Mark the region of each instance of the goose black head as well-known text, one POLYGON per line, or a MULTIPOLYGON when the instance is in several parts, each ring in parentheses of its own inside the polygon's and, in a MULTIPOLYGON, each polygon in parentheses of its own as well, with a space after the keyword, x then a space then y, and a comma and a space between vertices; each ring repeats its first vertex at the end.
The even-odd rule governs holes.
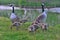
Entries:
POLYGON ((41 4, 42 8, 42 12, 44 12, 44 3, 41 4))
POLYGON ((10 4, 9 3, 10 7, 14 6, 14 4, 10 4))
POLYGON ((12 13, 14 13, 14 5, 12 4, 10 4, 10 7, 12 7, 12 13))

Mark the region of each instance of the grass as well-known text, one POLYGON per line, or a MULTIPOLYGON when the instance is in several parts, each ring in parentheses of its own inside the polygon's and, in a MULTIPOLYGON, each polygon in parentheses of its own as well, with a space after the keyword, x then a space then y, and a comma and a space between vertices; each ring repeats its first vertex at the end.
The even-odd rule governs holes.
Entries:
MULTIPOLYGON (((1 17, 0 17, 0 40, 60 40, 60 19, 59 18, 60 18, 60 14, 57 14, 57 13, 52 13, 50 12, 48 13, 48 19, 47 19, 47 23, 49 23, 51 25, 48 27, 48 30, 44 32, 40 29, 37 30, 35 33, 29 33, 28 30, 26 30, 31 23, 31 22, 28 22, 23 25, 21 25, 18 31, 16 29, 15 27, 12 30, 10 29, 11 22, 9 18, 6 18, 10 16, 7 16, 8 13, 11 13, 10 9, 9 11, 0 11, 0 15, 1 17), (3 18, 2 16, 4 16, 3 18)), ((0 0, 0 4, 8 5, 9 3, 14 3, 15 5, 20 5, 20 3, 19 2, 21 1, 19 0, 19 2, 16 1, 16 0, 13 0, 11 1, 11 0, 10 1, 9 0, 5 0, 3 1, 3 0, 0 0)), ((60 6, 59 4, 59 2, 56 2, 56 0, 55 1, 51 1, 51 4, 50 3, 48 4, 46 3, 47 6, 53 6, 54 5, 54 6, 60 6)), ((31 17, 33 17, 32 19, 29 19, 31 21, 32 20, 33 21, 39 14, 36 15, 35 12, 33 14, 31 17), (35 15, 35 16, 34 15, 35 15), (34 17, 33 17, 34 16, 34 17), (33 19, 34 18, 34 19, 33 19), (32 20, 33 19, 33 20, 32 20)), ((23 15, 23 12, 20 11, 16 11, 17 15, 19 15, 19 16, 23 15)), ((36 3, 32 3, 32 6, 35 6, 35 4, 37 5, 38 3, 36 4, 36 3)), ((24 3, 28 5, 27 3, 24 3)), ((60 0, 57 1, 60 1, 60 0)), ((31 4, 30 4, 31 7, 31 4)), ((28 14, 28 15, 30 15, 28 14)), ((40 4, 40 3, 39 4, 40 4)), ((37 12, 36 12, 37 13, 37 12)))
POLYGON ((15 29, 15 26, 11 31, 10 27, 11 23, 10 19, 9 19, 5 17, 0 17, 0 40, 60 40, 60 25, 50 26, 49 26, 48 30, 44 32, 40 29, 39 29, 34 33, 29 33, 28 30, 26 30, 31 23, 32 22, 28 22, 23 25, 21 25, 18 31, 15 29))
POLYGON ((0 5, 4 5, 13 4, 18 5, 18 2, 20 1, 16 0, 0 0, 0 5))
MULTIPOLYGON (((31 23, 32 22, 28 22, 23 25, 21 25, 18 31, 17 31, 15 27, 11 30, 10 28, 11 22, 9 18, 10 17, 5 14, 11 13, 11 10, 3 10, 5 11, 1 10, 0 13, 0 17, 1 15, 0 20, 0 40, 59 40, 60 39, 59 35, 60 37, 60 21, 59 17, 60 19, 60 14, 56 13, 49 12, 48 14, 47 23, 51 24, 50 25, 47 31, 45 32, 44 32, 40 29, 39 29, 34 33, 29 33, 28 30, 26 30, 29 26, 31 23)), ((32 16, 29 16, 33 18, 31 20, 29 17, 29 21, 33 20, 32 21, 40 14, 35 10, 33 11, 32 12, 32 16)), ((19 10, 20 11, 17 10, 14 12, 21 17, 23 15, 23 12, 19 10), (20 16, 20 15, 21 15, 21 16, 20 16)), ((27 12, 28 14, 27 15, 31 14, 28 12, 27 12)))
MULTIPOLYGON (((30 1, 32 2, 28 2, 25 0, 0 0, 0 5, 3 5, 14 4, 17 6, 22 6, 20 5, 29 6, 37 6, 37 7, 41 6, 41 1, 36 2, 30 1)), ((60 5, 60 0, 48 0, 46 1, 45 2, 45 6, 52 7, 60 7, 59 3, 60 5)))
POLYGON ((57 21, 60 19, 58 17, 60 14, 56 13, 49 12, 48 15, 47 19, 47 23, 48 23, 53 26, 60 23, 57 23, 60 22, 60 21, 57 21))
POLYGON ((60 7, 60 5, 58 4, 60 4, 59 1, 60 0, 49 0, 45 2, 46 7, 60 7))
MULTIPOLYGON (((37 0, 39 2, 35 2, 33 1, 27 2, 26 0, 22 0, 21 2, 20 0, 20 4, 25 6, 29 6, 32 7, 30 6, 35 7, 41 7, 41 1, 37 0)), ((59 3, 60 5, 60 0, 48 0, 44 2, 46 7, 60 7, 59 3)), ((43 1, 45 0, 41 0, 43 1)))

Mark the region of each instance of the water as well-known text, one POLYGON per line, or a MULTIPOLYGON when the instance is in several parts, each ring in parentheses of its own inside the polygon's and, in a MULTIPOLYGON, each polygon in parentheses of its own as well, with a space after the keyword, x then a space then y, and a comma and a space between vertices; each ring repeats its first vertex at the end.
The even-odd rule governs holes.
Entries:
MULTIPOLYGON (((8 6, 0 5, 0 10, 12 10, 12 7, 8 6)), ((50 13, 51 12, 55 12, 60 13, 60 8, 56 8, 58 7, 54 8, 49 8, 50 13)), ((22 9, 19 7, 15 7, 16 10, 24 10, 22 7, 22 9)), ((41 9, 36 10, 39 12, 41 12, 41 9)), ((29 9, 28 8, 28 10, 29 10, 29 9)), ((34 8, 34 10, 35 10, 35 9, 34 8)))

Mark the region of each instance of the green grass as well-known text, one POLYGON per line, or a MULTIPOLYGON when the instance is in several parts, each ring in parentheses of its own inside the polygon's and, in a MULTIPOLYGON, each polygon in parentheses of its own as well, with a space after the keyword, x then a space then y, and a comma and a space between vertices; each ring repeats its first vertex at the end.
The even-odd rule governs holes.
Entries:
POLYGON ((20 1, 16 0, 0 0, 0 5, 4 5, 13 4, 18 5, 18 2, 20 1))
POLYGON ((45 2, 45 5, 49 7, 60 7, 60 4, 59 6, 60 3, 59 4, 60 1, 60 0, 49 0, 51 1, 47 0, 49 1, 45 2))
MULTIPOLYGON (((40 6, 41 8, 41 3, 43 2, 36 0, 39 2, 30 1, 32 2, 27 2, 26 0, 22 0, 21 2, 20 0, 20 4, 25 6, 29 6, 32 7, 30 6, 35 7, 33 6, 38 7, 40 6)), ((44 2, 46 7, 60 7, 59 3, 60 5, 60 0, 47 0, 44 2)), ((45 0, 41 0, 43 1, 45 0)))
MULTIPOLYGON (((59 17, 60 19, 60 14, 49 12, 48 14, 47 23, 50 24, 48 30, 45 32, 44 32, 40 29, 39 29, 34 33, 29 33, 28 30, 26 30, 29 26, 31 23, 32 22, 28 22, 23 25, 21 25, 18 31, 17 31, 15 27, 11 30, 10 28, 11 22, 9 18, 10 17, 5 14, 11 13, 11 10, 3 10, 5 11, 1 10, 0 13, 0 17, 1 15, 0 20, 0 40, 60 40, 60 21, 59 17)), ((33 21, 39 14, 36 10, 32 11, 32 16, 29 16, 33 18, 31 20, 29 17, 29 21, 33 21)), ((23 9, 22 11, 18 10, 16 10, 15 13, 21 17, 23 15, 23 11, 22 13, 23 9)), ((27 12, 27 16, 28 15, 31 13, 27 12)))
MULTIPOLYGON (((11 4, 15 4, 15 6, 22 6, 20 5, 29 6, 39 6, 37 7, 41 6, 41 1, 36 2, 30 1, 32 2, 28 2, 25 0, 0 0, 0 5, 6 5, 11 4)), ((45 6, 52 7, 60 7, 60 0, 49 0, 45 1, 45 6)))
POLYGON ((12 31, 10 28, 11 23, 10 19, 9 19, 5 17, 0 17, 0 40, 60 40, 60 25, 50 26, 49 26, 48 30, 44 32, 40 29, 39 29, 34 33, 29 33, 28 30, 26 30, 31 23, 29 22, 25 23, 25 24, 20 26, 19 30, 17 31, 15 27, 13 27, 12 31))
POLYGON ((47 24, 48 23, 53 26, 60 23, 58 16, 60 15, 60 14, 56 13, 48 12, 47 20, 47 24))

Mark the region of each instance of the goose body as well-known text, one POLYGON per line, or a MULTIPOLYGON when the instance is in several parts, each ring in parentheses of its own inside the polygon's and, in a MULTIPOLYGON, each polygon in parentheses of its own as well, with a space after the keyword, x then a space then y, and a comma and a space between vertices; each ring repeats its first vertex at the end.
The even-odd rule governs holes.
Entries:
POLYGON ((32 24, 31 27, 30 25, 28 29, 31 33, 33 30, 33 32, 37 30, 39 27, 38 26, 40 25, 44 31, 46 29, 46 25, 45 22, 46 22, 48 9, 44 10, 44 4, 42 4, 42 12, 36 19, 32 24))
POLYGON ((12 12, 10 16, 10 19, 15 19, 16 17, 14 10, 14 6, 13 5, 9 5, 12 7, 12 12))
POLYGON ((13 13, 11 13, 10 19, 15 19, 17 16, 13 13))
POLYGON ((44 31, 45 27, 45 24, 43 23, 45 23, 47 18, 47 14, 46 13, 48 12, 44 11, 41 15, 40 14, 34 22, 33 22, 31 26, 30 25, 28 29, 31 33, 33 30, 33 32, 37 30, 39 28, 39 24, 40 25, 44 31), (40 23, 41 23, 42 24, 40 24, 40 23))
POLYGON ((45 22, 47 18, 47 13, 48 9, 46 9, 48 8, 44 9, 44 3, 42 3, 41 7, 42 5, 42 13, 38 16, 37 20, 39 20, 41 22, 45 22))
POLYGON ((12 7, 12 12, 10 16, 10 18, 13 24, 15 21, 19 21, 19 17, 15 14, 14 10, 14 6, 13 5, 9 5, 12 7))
POLYGON ((47 13, 45 11, 40 15, 38 16, 37 20, 39 20, 41 22, 45 22, 47 18, 47 13))
POLYGON ((42 3, 41 7, 42 5, 42 13, 38 16, 36 20, 38 24, 39 23, 45 23, 47 18, 47 14, 48 10, 47 7, 45 10, 44 7, 44 3, 42 3))

